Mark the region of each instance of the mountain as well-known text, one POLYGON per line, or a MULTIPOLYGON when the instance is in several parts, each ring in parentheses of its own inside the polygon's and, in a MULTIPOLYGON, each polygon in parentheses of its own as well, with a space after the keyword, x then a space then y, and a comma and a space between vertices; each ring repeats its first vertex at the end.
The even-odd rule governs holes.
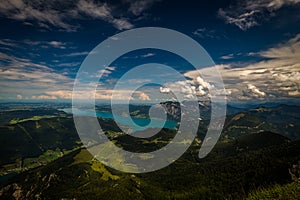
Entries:
MULTIPOLYGON (((32 119, 32 120, 37 119, 43 118, 58 117, 58 116, 65 117, 67 114, 65 112, 57 110, 56 108, 38 107, 28 107, 30 108, 3 110, 0 111, 0 126, 17 123, 17 122, 24 121, 32 119)), ((8 109, 10 108, 5 108, 8 109)))
MULTIPOLYGON (((169 116, 170 119, 180 120, 181 114, 181 106, 188 105, 189 102, 187 101, 182 102, 181 104, 178 102, 170 101, 166 101, 168 102, 164 102, 160 103, 166 111, 169 116)), ((209 101, 200 101, 198 102, 200 114, 200 118, 208 120, 209 118, 210 120, 211 104, 209 101)), ((240 112, 246 109, 243 108, 240 108, 232 106, 228 104, 226 106, 226 115, 232 115, 240 112)))
POLYGON ((165 168, 157 171, 145 174, 130 174, 119 172, 107 167, 96 161, 93 158, 85 149, 79 149, 68 154, 45 166, 42 166, 20 174, 1 184, 0 188, 0 197, 4 199, 14 197, 18 199, 128 199, 228 199, 239 199, 246 198, 249 194, 253 194, 258 188, 291 183, 289 171, 293 163, 297 163, 300 159, 300 141, 292 141, 282 136, 269 132, 265 133, 246 135, 232 141, 218 144, 209 156, 199 161, 196 154, 198 147, 196 143, 177 161, 165 168))
MULTIPOLYGON (((82 146, 81 142, 76 130, 73 119, 72 117, 41 117, 32 117, 28 119, 23 119, 27 116, 28 112, 24 112, 25 116, 19 115, 22 119, 18 122, 6 125, 0 126, 0 144, 1 142, 0 151, 0 175, 4 175, 13 172, 20 172, 37 166, 44 165, 60 157, 66 153, 82 146)), ((108 134, 113 133, 120 132, 120 130, 113 120, 107 119, 98 119, 103 129, 108 131, 108 134)), ((10 111, 5 113, 9 116, 10 111)))
MULTIPOLYGON (((135 199, 215 199, 250 198, 258 196, 263 196, 274 188, 278 193, 283 188, 294 188, 296 183, 292 183, 290 172, 291 167, 300 161, 299 120, 299 107, 295 106, 279 105, 275 107, 263 107, 247 110, 236 110, 227 116, 223 131, 220 140, 209 155, 203 159, 198 158, 199 149, 209 121, 205 119, 200 120, 198 138, 182 157, 167 167, 158 171, 145 174, 127 174, 109 168, 98 162, 83 148, 76 131, 72 117, 60 111, 50 111, 58 115, 44 115, 42 111, 38 112, 39 116, 35 116, 33 111, 16 114, 10 111, 2 111, 13 122, 0 126, 0 161, 1 165, 0 188, 0 199, 9 199, 13 197, 17 199, 74 199, 118 199, 122 198, 135 199), (265 188, 265 192, 259 193, 260 188, 265 188)), ((97 118, 99 122, 107 135, 116 145, 132 152, 149 152, 163 147, 176 135, 176 130, 163 129, 157 134, 150 138, 136 138, 122 133, 113 120, 97 118)), ((171 102, 166 102, 160 105, 167 109, 169 117, 176 117, 181 105, 171 102)), ((149 111, 150 106, 137 105, 130 108, 131 116, 142 116, 149 111)), ((199 108, 205 116, 209 116, 210 104, 199 102, 199 108)), ((140 134, 147 134, 149 129, 140 134)))
POLYGON ((233 138, 238 137, 245 134, 254 133, 265 131, 270 131, 274 132, 279 133, 293 140, 300 139, 300 119, 299 115, 300 111, 300 106, 279 105, 275 107, 262 107, 240 112, 233 115, 227 116, 225 124, 223 129, 222 136, 224 138, 233 138))
POLYGON ((1 165, 16 161, 16 160, 28 157, 34 157, 38 156, 42 154, 48 150, 55 150, 58 148, 62 150, 69 150, 74 148, 78 146, 79 138, 71 118, 59 117, 54 118, 46 118, 38 120, 30 120, 14 124, 3 126, 0 127, 0 139, 1 143, 0 160, 1 165))
MULTIPOLYGON (((47 163, 59 157, 65 153, 81 146, 81 143, 74 125, 73 118, 62 111, 59 111, 52 108, 40 108, 36 110, 32 109, 23 111, 17 110, 1 111, 13 123, 0 126, 0 140, 1 144, 0 151, 0 164, 2 167, 0 174, 6 174, 13 171, 21 171, 47 163)), ((229 141, 242 136, 260 132, 269 131, 281 134, 293 140, 300 139, 300 120, 298 116, 299 110, 299 106, 280 105, 276 107, 263 107, 240 112, 227 116, 220 140, 223 141, 229 141)), ((137 144, 145 143, 144 149, 154 150, 150 140, 146 143, 142 140, 123 134, 113 120, 98 118, 99 122, 109 138, 113 140, 118 144, 125 148, 135 151, 135 146, 127 141, 133 141, 137 144)), ((164 146, 167 142, 171 140, 175 133, 174 131, 169 131, 164 129, 152 139, 155 141, 157 146, 164 146)), ((180 111, 180 107, 179 103, 173 102, 166 102, 161 104, 167 111, 169 118, 176 120, 180 111)), ((150 106, 137 105, 129 107, 132 115, 144 117, 149 110, 150 106)), ((200 140, 204 139, 209 121, 210 120, 204 119, 200 121, 198 133, 200 140)), ((208 103, 199 102, 199 107, 203 116, 209 117, 210 108, 208 103)), ((110 108, 104 106, 96 108, 109 111, 110 108)), ((140 134, 147 134, 147 130, 140 134)))

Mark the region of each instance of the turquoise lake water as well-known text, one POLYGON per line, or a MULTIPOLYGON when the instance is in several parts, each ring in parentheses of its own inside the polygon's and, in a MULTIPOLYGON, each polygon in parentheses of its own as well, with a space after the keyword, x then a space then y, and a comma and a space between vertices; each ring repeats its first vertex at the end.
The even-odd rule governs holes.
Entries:
POLYGON ((0 177, 0 183, 5 181, 18 174, 17 172, 11 172, 11 173, 1 176, 0 177))
MULTIPOLYGON (((133 118, 121 116, 117 115, 118 116, 113 116, 113 114, 109 112, 98 112, 100 111, 96 112, 96 116, 101 118, 108 119, 113 119, 117 121, 120 124, 131 127, 133 132, 138 131, 142 131, 148 128, 162 128, 175 129, 175 128, 177 124, 175 121, 170 120, 166 120, 166 121, 158 119, 154 119, 150 120, 149 118, 133 118), (132 124, 132 121, 137 124, 132 124)), ((75 108, 74 110, 73 108, 74 115, 81 116, 94 116, 92 110, 88 110, 75 108)), ((72 114, 72 108, 66 108, 61 110, 67 113, 72 114)))

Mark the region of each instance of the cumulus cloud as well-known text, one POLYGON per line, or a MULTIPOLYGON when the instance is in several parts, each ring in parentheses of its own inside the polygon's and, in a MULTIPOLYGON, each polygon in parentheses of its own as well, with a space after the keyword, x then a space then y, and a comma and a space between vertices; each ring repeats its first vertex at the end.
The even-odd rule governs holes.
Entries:
POLYGON ((221 73, 227 90, 228 96, 230 100, 236 100, 263 99, 296 98, 300 97, 299 90, 300 92, 300 33, 286 42, 285 42, 263 51, 255 53, 261 56, 265 60, 243 66, 219 65, 217 67, 221 73))
POLYGON ((289 40, 266 50, 253 53, 257 56, 260 56, 262 60, 257 62, 239 64, 235 63, 229 64, 222 64, 197 70, 190 71, 184 74, 185 77, 190 78, 188 80, 169 83, 164 84, 172 91, 176 90, 183 93, 187 99, 196 97, 207 98, 211 97, 209 92, 210 90, 216 92, 214 83, 209 81, 217 77, 217 73, 213 73, 215 68, 221 73, 226 91, 227 100, 232 101, 247 100, 274 100, 296 98, 300 98, 300 33, 289 40), (205 79, 200 75, 205 74, 209 79, 205 79))
POLYGON ((0 14, 8 18, 32 24, 33 23, 44 29, 51 29, 51 27, 57 27, 62 30, 69 31, 76 31, 78 25, 69 23, 71 19, 81 19, 90 18, 99 19, 107 22, 115 26, 118 30, 129 29, 133 27, 133 26, 127 19, 113 16, 112 8, 106 3, 99 3, 92 0, 86 0, 68 1, 56 0, 52 1, 36 0, 31 1, 21 0, 2 0, 0 6, 0 14))
POLYGON ((150 101, 151 100, 150 97, 145 93, 143 92, 139 94, 139 99, 145 101, 150 101))
POLYGON ((258 97, 262 96, 260 97, 264 97, 266 95, 265 92, 260 91, 257 87, 251 84, 248 84, 247 86, 250 91, 254 96, 258 97))
POLYGON ((163 93, 170 93, 170 88, 164 87, 160 87, 160 92, 163 93))
POLYGON ((204 79, 199 76, 197 76, 196 78, 196 82, 200 85, 198 86, 202 88, 207 88, 208 89, 213 88, 213 85, 212 85, 207 82, 203 80, 204 79))
POLYGON ((20 100, 23 99, 23 96, 19 94, 15 97, 18 97, 16 98, 20 100))
POLYGON ((213 85, 207 81, 206 81, 200 76, 201 72, 198 70, 193 70, 195 71, 190 71, 184 74, 184 75, 187 79, 186 80, 168 83, 166 83, 164 87, 160 87, 160 92, 163 93, 168 93, 171 91, 177 94, 182 95, 184 99, 195 99, 200 97, 204 100, 210 98, 210 94, 209 91, 213 89, 215 85, 213 85))
POLYGON ((260 21, 270 18, 272 16, 274 16, 276 11, 284 6, 299 4, 300 0, 255 0, 253 1, 237 1, 235 5, 231 5, 227 8, 219 8, 218 15, 225 20, 225 22, 229 24, 233 24, 237 26, 242 30, 246 30, 254 26, 258 26, 260 21))

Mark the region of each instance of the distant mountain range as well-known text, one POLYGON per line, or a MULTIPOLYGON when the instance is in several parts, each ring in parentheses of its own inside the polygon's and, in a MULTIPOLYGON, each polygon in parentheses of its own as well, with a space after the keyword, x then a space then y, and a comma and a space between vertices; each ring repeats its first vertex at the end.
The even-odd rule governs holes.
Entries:
POLYGON ((223 130, 223 137, 228 137, 230 138, 239 137, 240 135, 265 131, 271 131, 285 136, 293 140, 300 139, 300 115, 299 117, 300 110, 299 106, 279 105, 275 107, 262 107, 245 111, 228 116, 223 130))
MULTIPOLYGON (((227 104, 227 115, 222 134, 222 138, 233 138, 241 136, 241 135, 255 133, 265 131, 270 131, 281 134, 293 140, 300 139, 300 106, 279 104, 274 107, 261 107, 247 110, 240 108, 233 107, 227 104)), ((206 128, 210 119, 210 115, 211 109, 209 102, 199 102, 199 107, 201 119, 200 125, 201 133, 202 135, 206 133, 206 128)), ((165 109, 171 119, 179 120, 181 115, 180 104, 175 102, 165 102, 161 104, 165 109)))

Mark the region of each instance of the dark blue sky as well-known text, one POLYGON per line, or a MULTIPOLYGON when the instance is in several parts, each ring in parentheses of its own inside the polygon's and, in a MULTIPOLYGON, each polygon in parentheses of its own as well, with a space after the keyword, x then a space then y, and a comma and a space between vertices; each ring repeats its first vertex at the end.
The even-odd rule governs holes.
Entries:
MULTIPOLYGON (((0 62, 1 72, 0 79, 2 100, 47 100, 51 99, 62 100, 70 99, 75 76, 83 60, 94 47, 107 38, 123 31, 141 27, 160 27, 172 29, 181 32, 194 39, 205 48, 216 64, 223 77, 229 101, 256 101, 297 100, 300 96, 300 67, 299 63, 300 41, 299 29, 300 15, 300 4, 298 0, 280 0, 276 1, 266 0, 244 1, 189 1, 151 0, 131 1, 127 0, 117 1, 98 1, 88 0, 64 1, 60 0, 50 1, 35 0, 31 1, 21 0, 1 0, 0 5, 0 21, 1 25, 0 38, 0 62)), ((197 77, 191 76, 193 68, 185 61, 169 53, 150 49, 133 52, 126 55, 114 62, 106 72, 99 87, 99 98, 109 99, 111 90, 119 77, 134 66, 145 63, 155 62, 169 65, 183 74, 190 73, 186 75, 188 81, 182 87, 187 96, 192 95, 203 95, 208 88, 199 89, 201 83, 197 82, 197 77)), ((134 99, 144 101, 150 101, 158 98, 150 87, 144 91, 140 91, 134 99)), ((173 83, 166 83, 165 88, 173 83)))

